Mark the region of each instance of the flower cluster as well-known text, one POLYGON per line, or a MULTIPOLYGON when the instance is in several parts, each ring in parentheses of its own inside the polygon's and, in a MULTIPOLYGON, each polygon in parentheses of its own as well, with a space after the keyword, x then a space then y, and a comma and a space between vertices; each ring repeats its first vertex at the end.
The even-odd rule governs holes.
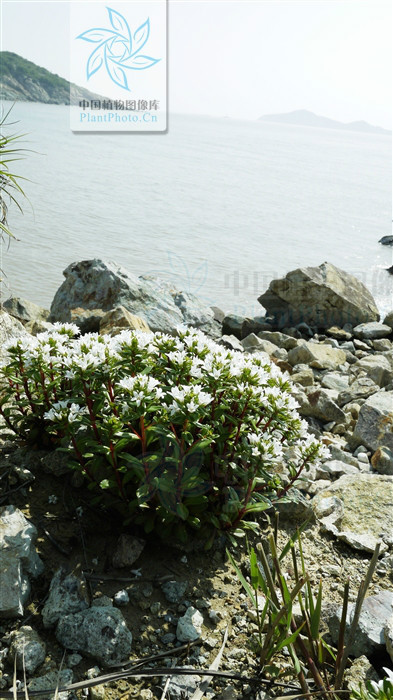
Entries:
POLYGON ((158 333, 124 331, 113 337, 89 334, 79 338, 76 326, 65 324, 50 332, 8 343, 9 363, 2 371, 9 383, 0 400, 0 412, 9 427, 26 440, 40 445, 67 448, 72 455, 71 466, 83 472, 87 479, 121 509, 126 518, 141 522, 147 530, 157 528, 162 533, 172 532, 184 539, 187 529, 192 528, 204 534, 210 529, 231 530, 240 526, 256 527, 250 520, 252 514, 270 507, 272 502, 283 496, 305 467, 323 454, 323 448, 307 431, 307 424, 299 417, 286 375, 256 354, 247 355, 225 349, 198 331, 181 327, 175 336, 158 333), (288 448, 292 453, 289 484, 284 487, 279 476, 278 466, 288 448))

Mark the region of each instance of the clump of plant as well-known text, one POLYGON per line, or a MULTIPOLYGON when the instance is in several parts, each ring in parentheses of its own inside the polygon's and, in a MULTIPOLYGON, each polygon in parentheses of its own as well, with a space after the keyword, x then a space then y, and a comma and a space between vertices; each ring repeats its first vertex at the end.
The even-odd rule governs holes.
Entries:
MULTIPOLYGON (((228 550, 228 557, 255 610, 258 633, 255 641, 262 672, 273 679, 279 678, 281 673, 277 657, 285 647, 292 663, 293 675, 297 677, 301 690, 301 696, 338 700, 344 696, 349 696, 349 691, 344 691, 344 674, 355 636, 362 605, 379 556, 379 545, 377 545, 364 580, 360 585, 350 628, 346 631, 349 594, 349 581, 344 586, 342 614, 337 649, 326 642, 320 628, 323 593, 321 580, 315 594, 312 589, 302 550, 301 529, 286 544, 279 554, 277 547, 278 519, 275 529, 266 542, 266 549, 260 544, 250 550, 249 557, 250 574, 247 581, 228 550), (294 585, 288 585, 281 561, 289 554, 291 555, 294 574, 294 585), (295 616, 294 611, 295 602, 299 605, 295 616), (298 549, 299 563, 297 556, 296 546, 298 549)), ((358 695, 350 696, 359 700, 375 698, 382 700, 393 697, 389 695, 358 695)), ((373 693, 388 692, 388 680, 378 686, 372 682, 373 693)))
POLYGON ((106 496, 106 502, 119 508, 126 519, 142 524, 147 532, 155 529, 164 536, 172 533, 182 541, 190 528, 205 537, 215 531, 241 533, 244 528, 257 528, 251 517, 284 495, 306 467, 320 457, 325 448, 307 433, 307 424, 299 418, 287 378, 276 366, 255 355, 244 355, 224 349, 197 330, 179 329, 176 337, 163 334, 125 331, 114 337, 91 334, 75 339, 78 329, 71 324, 65 324, 52 332, 8 343, 9 363, 1 372, 7 381, 0 403, 0 413, 10 429, 29 443, 66 449, 70 455, 70 466, 84 475, 92 488, 106 496), (284 452, 290 445, 293 456, 289 469, 289 480, 284 484, 277 471, 284 452))

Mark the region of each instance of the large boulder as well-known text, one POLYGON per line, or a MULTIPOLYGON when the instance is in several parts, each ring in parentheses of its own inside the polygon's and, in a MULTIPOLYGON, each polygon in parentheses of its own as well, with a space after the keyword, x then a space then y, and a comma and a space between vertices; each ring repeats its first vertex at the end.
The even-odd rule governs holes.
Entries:
POLYGON ((11 297, 4 302, 3 306, 8 313, 22 322, 37 321, 37 320, 46 321, 49 315, 49 311, 42 307, 37 305, 34 303, 18 297, 11 297))
POLYGON ((364 285, 356 277, 326 262, 317 267, 299 268, 288 273, 285 278, 272 281, 267 291, 260 296, 258 300, 275 320, 277 327, 282 328, 304 322, 310 325, 325 329, 335 326, 343 327, 347 322, 354 326, 363 323, 379 320, 379 314, 373 297, 364 285))
POLYGON ((193 295, 176 289, 169 283, 150 276, 138 277, 130 273, 115 262, 107 262, 97 259, 73 263, 64 270, 65 280, 56 293, 51 306, 50 320, 64 322, 73 321, 77 323, 82 311, 97 314, 96 327, 88 330, 97 330, 104 313, 121 306, 135 316, 142 318, 151 330, 173 333, 179 324, 185 324, 196 327, 211 335, 219 336, 219 325, 214 319, 214 313, 210 307, 206 305, 193 295))

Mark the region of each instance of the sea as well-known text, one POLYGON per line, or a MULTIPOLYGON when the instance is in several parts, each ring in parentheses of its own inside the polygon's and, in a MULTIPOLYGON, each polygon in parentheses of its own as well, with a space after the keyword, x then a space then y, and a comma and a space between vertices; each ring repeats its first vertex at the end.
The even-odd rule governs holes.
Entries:
POLYGON ((393 308, 393 276, 385 269, 392 265, 392 248, 378 244, 381 237, 392 233, 391 136, 203 116, 169 114, 168 133, 140 134, 133 133, 75 134, 70 131, 68 106, 18 102, 13 107, 9 120, 15 122, 10 131, 24 133, 25 158, 12 164, 14 171, 27 179, 21 182, 28 199, 20 199, 23 215, 12 204, 9 209, 9 224, 18 240, 1 243, 2 301, 11 295, 22 297, 48 308, 63 278, 62 271, 72 262, 94 258, 115 261, 135 275, 155 275, 229 313, 253 316, 265 313, 258 300, 271 281, 300 266, 315 266, 327 261, 359 277, 373 294, 382 316, 393 308))

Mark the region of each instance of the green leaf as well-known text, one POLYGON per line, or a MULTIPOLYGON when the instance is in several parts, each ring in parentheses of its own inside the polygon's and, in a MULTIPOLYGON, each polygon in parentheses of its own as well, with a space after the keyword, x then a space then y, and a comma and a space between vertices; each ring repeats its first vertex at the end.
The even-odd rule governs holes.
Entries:
POLYGON ((278 653, 282 648, 287 647, 292 644, 296 639, 300 633, 305 623, 303 622, 301 626, 291 635, 285 639, 280 642, 275 648, 275 652, 278 653))
POLYGON ((235 570, 238 577, 243 587, 250 599, 254 607, 257 608, 257 602, 256 598, 252 589, 244 577, 240 569, 235 562, 231 554, 227 548, 226 552, 230 562, 235 570))

